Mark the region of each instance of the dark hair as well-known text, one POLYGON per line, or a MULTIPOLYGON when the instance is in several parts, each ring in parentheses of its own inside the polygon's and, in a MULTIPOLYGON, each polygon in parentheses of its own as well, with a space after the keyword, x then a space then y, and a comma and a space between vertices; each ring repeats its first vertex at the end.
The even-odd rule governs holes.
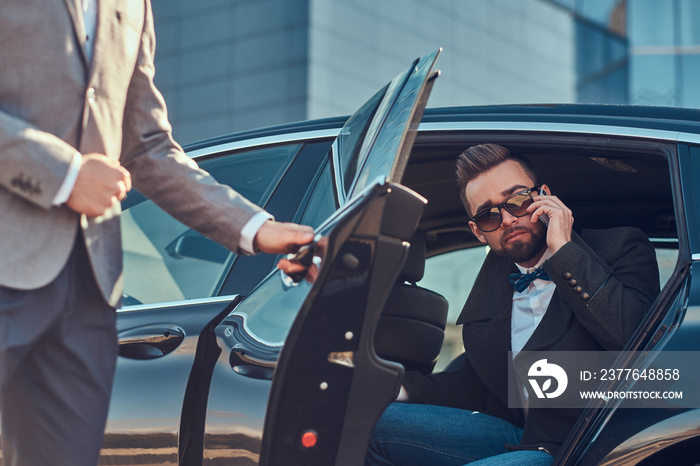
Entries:
POLYGON ((495 144, 483 144, 470 147, 458 155, 456 164, 457 186, 461 201, 469 214, 469 206, 466 198, 465 189, 468 182, 498 165, 507 161, 512 160, 518 162, 533 181, 535 185, 538 184, 536 175, 531 162, 522 156, 513 154, 505 147, 495 144))

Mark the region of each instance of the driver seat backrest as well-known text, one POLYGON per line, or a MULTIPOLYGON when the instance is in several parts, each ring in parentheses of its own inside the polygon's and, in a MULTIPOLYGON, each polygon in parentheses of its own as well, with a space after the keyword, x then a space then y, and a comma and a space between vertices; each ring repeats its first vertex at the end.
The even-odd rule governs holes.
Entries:
POLYGON ((378 322, 374 341, 376 353, 382 358, 402 364, 406 370, 417 370, 426 374, 432 372, 443 342, 448 310, 448 302, 442 295, 415 284, 423 277, 425 267, 426 249, 424 233, 418 229, 411 239, 408 257, 395 285, 393 286, 378 322))

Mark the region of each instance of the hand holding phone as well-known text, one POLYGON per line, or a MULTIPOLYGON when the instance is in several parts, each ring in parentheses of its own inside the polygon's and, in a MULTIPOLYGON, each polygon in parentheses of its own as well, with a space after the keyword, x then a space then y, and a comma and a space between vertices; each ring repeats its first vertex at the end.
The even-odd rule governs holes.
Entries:
MULTIPOLYGON (((549 222, 549 218, 547 214, 543 214, 539 216, 539 220, 547 226, 549 222)), ((539 195, 546 196, 547 194, 544 188, 540 188, 539 191, 539 195)))

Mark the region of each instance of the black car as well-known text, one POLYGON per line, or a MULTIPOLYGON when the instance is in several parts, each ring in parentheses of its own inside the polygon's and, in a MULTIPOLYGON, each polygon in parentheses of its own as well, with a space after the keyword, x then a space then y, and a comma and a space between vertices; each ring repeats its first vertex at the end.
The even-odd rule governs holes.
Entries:
MULTIPOLYGON (((282 220, 312 225, 318 234, 315 246, 300 252, 319 273, 314 283, 278 273, 272 255, 237 256, 181 224, 135 192, 124 201, 125 297, 118 315, 120 354, 101 464, 361 465, 373 425, 395 395, 403 368, 428 372, 445 368, 460 351, 459 331, 452 325, 485 255, 485 248, 471 233, 454 184, 455 156, 469 145, 486 142, 501 144, 530 158, 541 178, 575 213, 575 228, 605 228, 626 225, 642 228, 657 249, 663 290, 626 349, 651 358, 658 351, 694 351, 700 349, 700 296, 696 279, 700 250, 698 214, 700 167, 700 110, 594 105, 528 105, 423 109, 438 73, 432 70, 438 51, 420 59, 376 94, 354 116, 305 122, 230 135, 189 146, 188 153, 206 170, 282 220)), ((700 409, 624 409, 618 404, 591 402, 556 459, 555 464, 698 464, 700 460, 700 409)))

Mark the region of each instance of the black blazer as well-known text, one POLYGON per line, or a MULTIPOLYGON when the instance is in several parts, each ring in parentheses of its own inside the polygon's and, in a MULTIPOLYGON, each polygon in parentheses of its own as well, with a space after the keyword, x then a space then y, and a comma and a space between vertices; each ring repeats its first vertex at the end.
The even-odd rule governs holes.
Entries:
MULTIPOLYGON (((522 351, 578 351, 621 350, 633 333, 659 292, 659 276, 654 249, 642 231, 626 227, 607 230, 584 230, 543 264, 557 287, 543 319, 522 351)), ((479 411, 502 418, 524 429, 521 445, 510 447, 514 449, 536 449, 540 447, 555 455, 580 413, 581 409, 530 409, 527 418, 522 409, 508 408, 508 373, 513 367, 508 353, 511 349, 511 320, 513 291, 507 277, 518 270, 512 262, 491 252, 487 257, 457 323, 462 325, 466 359, 460 371, 439 373, 427 376, 413 372, 405 374, 403 384, 409 396, 409 402, 441 405, 479 411)))

